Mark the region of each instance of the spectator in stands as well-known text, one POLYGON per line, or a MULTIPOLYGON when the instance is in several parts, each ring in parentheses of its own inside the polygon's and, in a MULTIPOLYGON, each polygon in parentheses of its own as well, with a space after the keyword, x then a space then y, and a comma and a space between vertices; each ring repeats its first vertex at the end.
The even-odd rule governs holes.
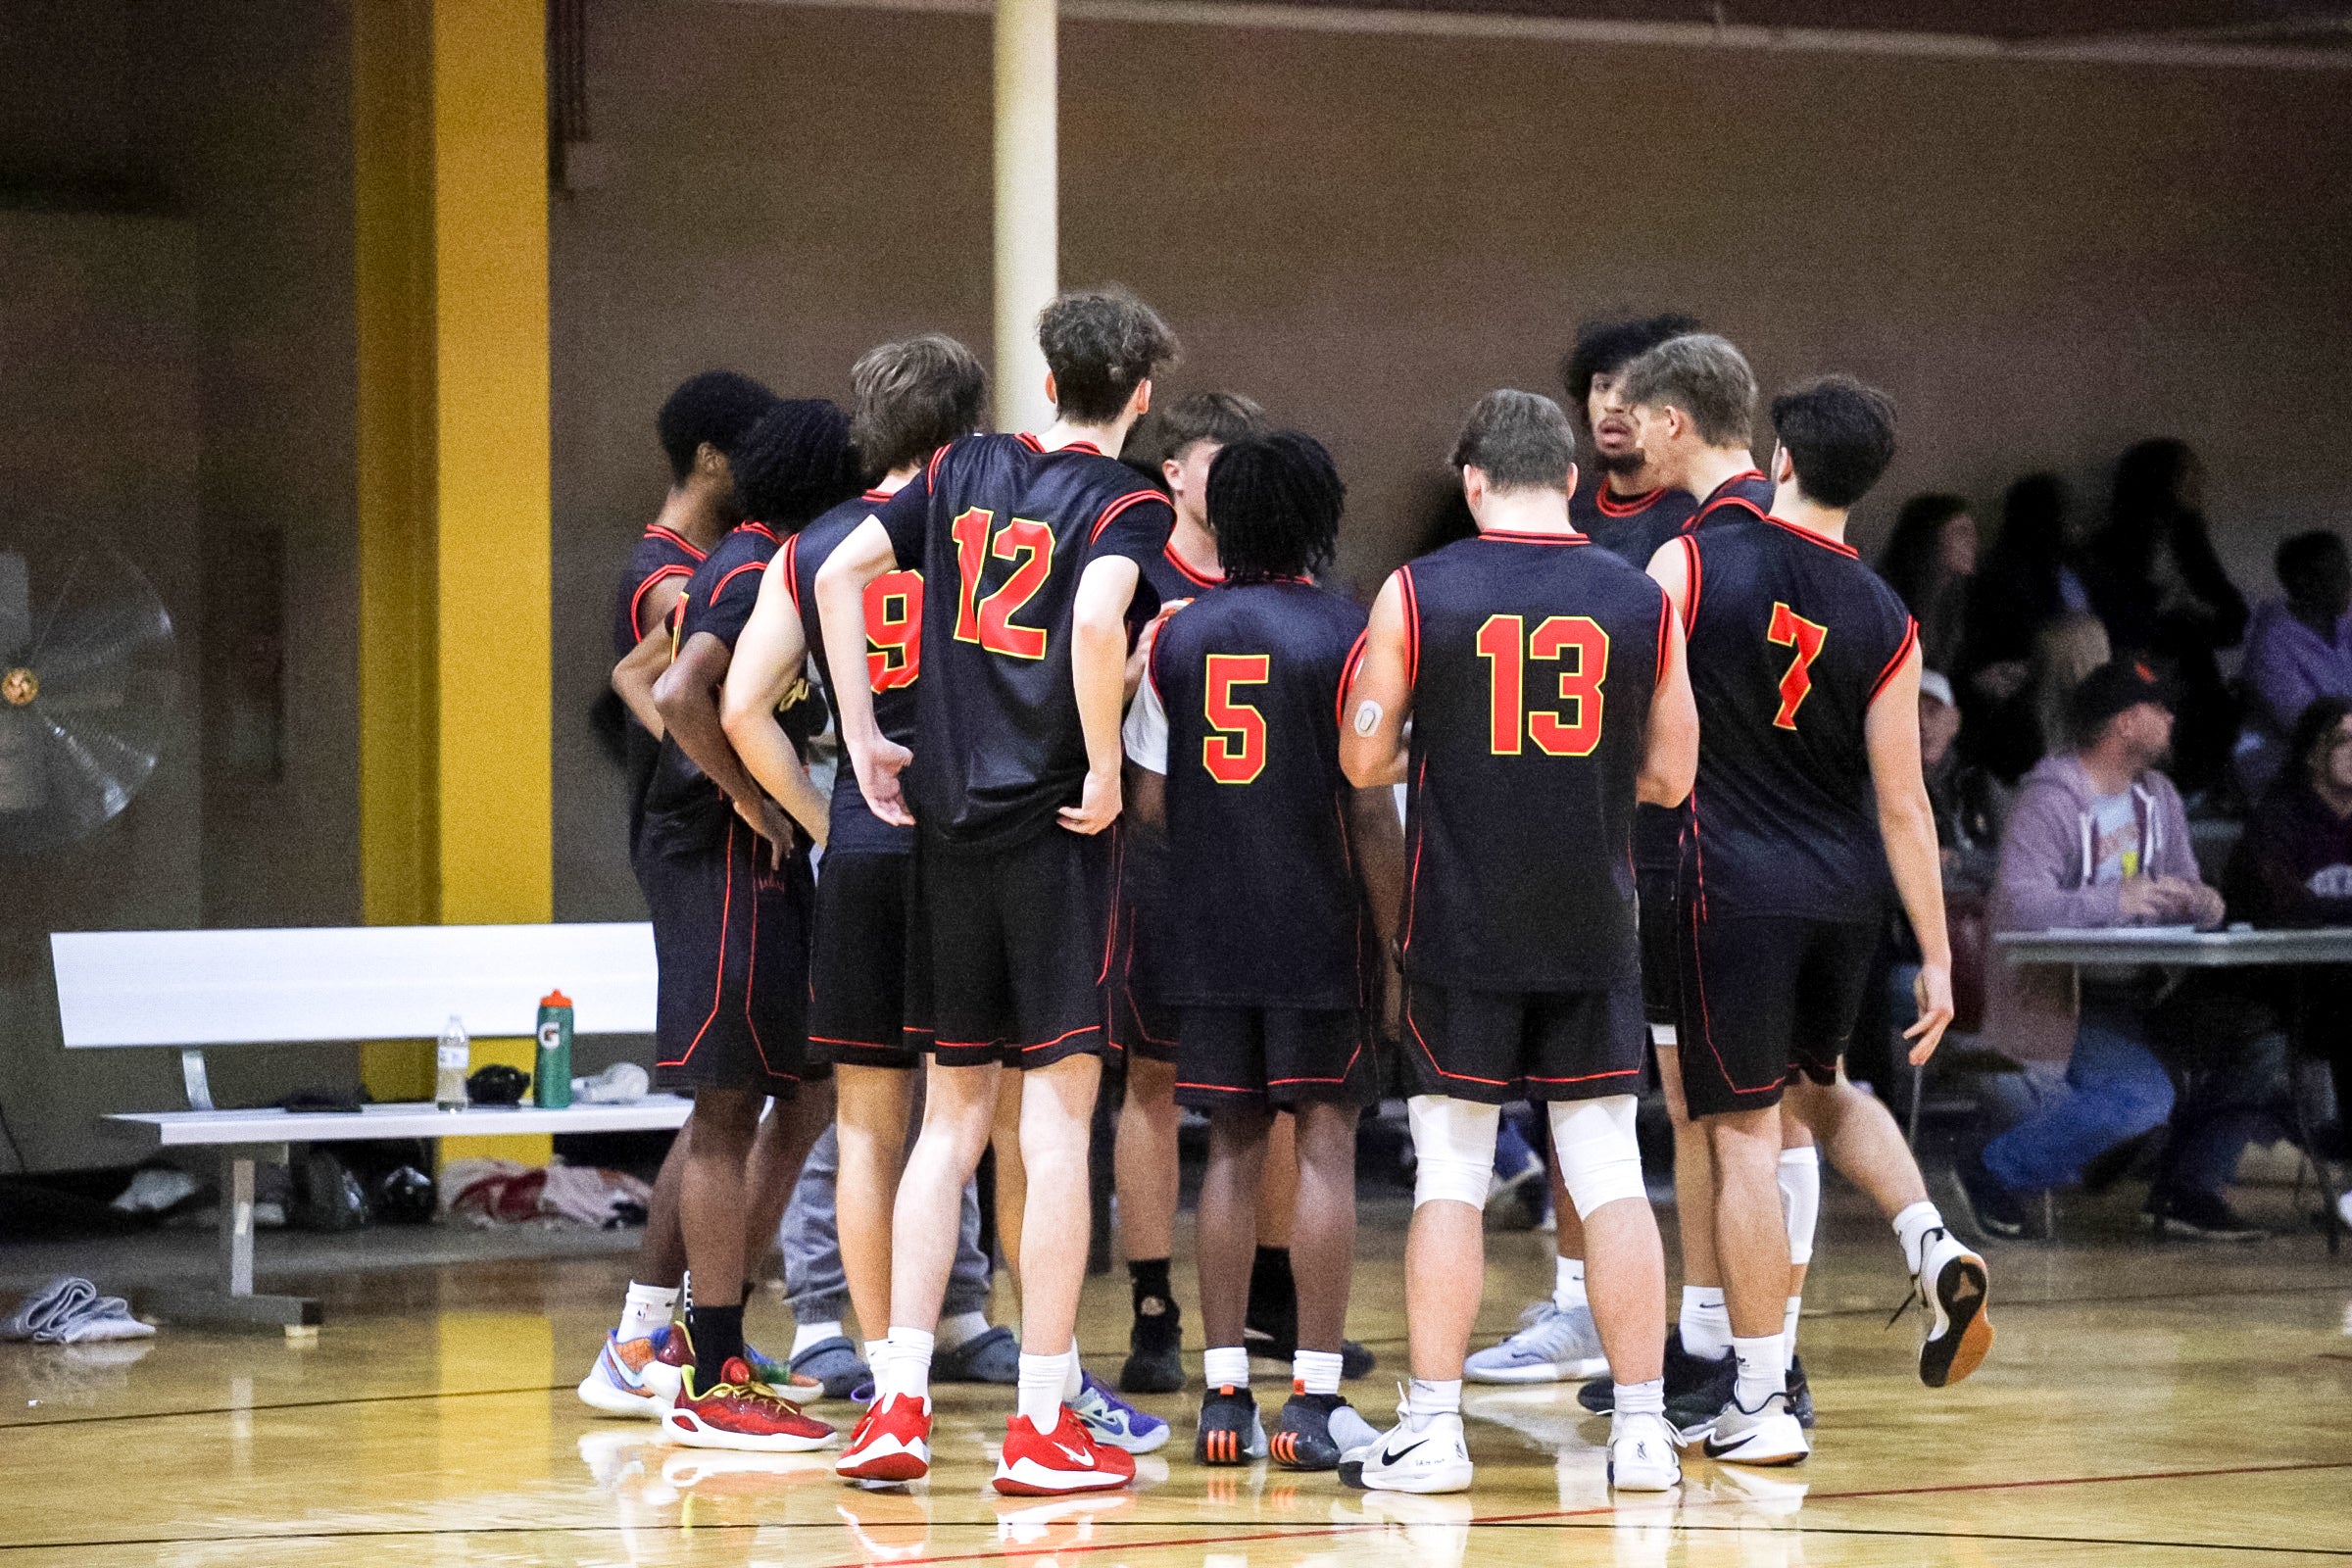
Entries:
POLYGON ((1984 712, 2015 696, 2028 683, 2043 627, 2063 614, 2087 611, 2090 602, 2075 565, 2077 553, 2069 531, 2067 491, 2055 474, 2035 473, 2016 480, 2004 496, 2002 529, 1972 581, 1965 641, 1957 665, 1943 665, 1954 677, 1963 711, 1973 727, 1984 712))
POLYGON ((2317 529, 2291 537, 2278 547, 2274 565, 2284 597, 2264 602, 2255 612, 2240 679, 2246 698, 2245 723, 2235 751, 2238 776, 2248 802, 2260 804, 2285 760, 2288 739, 2308 706, 2318 697, 2352 697, 2352 559, 2340 534, 2317 529))
POLYGON ((1955 744, 1964 724, 1948 676, 1931 667, 1923 671, 1920 683, 1921 741, 1923 769, 1936 819, 1946 891, 1984 892, 1990 887, 1997 865, 2001 825, 2008 805, 2000 785, 1984 769, 1966 760, 1955 744))
MULTIPOLYGON (((2035 766, 2011 816, 1992 906, 1995 930, 2039 930, 2181 923, 2212 927, 2224 919, 2224 900, 2200 878, 2180 795, 2161 770, 2175 722, 2166 693, 2146 665, 2127 658, 2102 666, 2081 682, 2070 706, 2074 745, 2035 766)), ((2014 1238, 2028 1232, 2027 1196, 2074 1182, 2092 1158, 2164 1124, 2175 1108, 2174 1075, 2157 1052, 2157 978, 2131 970, 2070 971, 2001 966, 1988 979, 1991 1044, 2021 1062, 2067 1060, 2064 1088, 2019 1123, 1961 1160, 1961 1184, 1983 1230, 2014 1238)), ((2240 1239, 2261 1235, 2236 1219, 2225 1197, 2251 1126, 2235 1106, 2201 1105, 2182 1119, 2147 1214, 2158 1227, 2203 1237, 2240 1239)))
POLYGON ((1919 624, 1919 640, 1925 668, 1945 671, 1954 667, 1964 645, 1971 586, 1979 564, 1979 529, 1965 498, 1953 494, 1930 493, 1914 496, 1905 503, 1877 565, 1881 575, 1897 592, 1919 624))
MULTIPOLYGON (((2253 812, 2230 861, 2225 880, 2231 916, 2262 926, 2352 925, 2352 701, 2339 694, 2317 697, 2304 709, 2285 749, 2284 765, 2253 812)), ((2352 1115, 2352 1040, 2347 1039, 2342 1020, 2352 1015, 2352 970, 2328 966, 2286 977, 2286 986, 2302 988, 2299 1008, 2294 994, 2273 997, 2283 1015, 2317 1023, 2306 1028, 2304 1044, 2311 1054, 2330 1060, 2339 1118, 2352 1115)), ((2339 1157, 2346 1140, 2343 1119, 2328 1141, 2339 1157)))
POLYGON ((2236 705, 2219 671, 2218 651, 2238 646, 2246 629, 2249 609, 2216 556, 2202 508, 2204 471, 2193 451, 2180 440, 2164 438, 2142 441, 2128 450, 2119 464, 2108 521, 2086 544, 2083 580, 2117 654, 2150 656, 2173 671, 2179 706, 2175 773, 2184 791, 2194 794, 2221 780, 2236 730, 2236 705))
POLYGON ((2104 624, 2087 612, 2064 612, 2041 626, 2026 680, 2004 700, 1965 721, 1962 731, 1964 750, 2006 785, 2014 786, 2045 756, 2070 749, 2068 706, 2080 681, 2113 658, 2104 624))

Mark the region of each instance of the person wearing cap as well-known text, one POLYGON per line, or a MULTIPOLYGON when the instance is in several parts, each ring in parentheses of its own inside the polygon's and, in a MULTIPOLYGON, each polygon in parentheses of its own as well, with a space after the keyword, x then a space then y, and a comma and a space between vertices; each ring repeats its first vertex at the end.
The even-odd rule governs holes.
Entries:
POLYGON ((1946 892, 1981 893, 1988 887, 1994 873, 2002 822, 2008 808, 2004 790, 1986 770, 1966 760, 1956 744, 1964 720, 1949 678, 1941 671, 1926 668, 1921 674, 1919 696, 1923 772, 1935 815, 1946 892))
MULTIPOLYGON (((2028 775, 2010 821, 1993 895, 1992 919, 1996 932, 2161 925, 2217 926, 2226 914, 2222 895, 2200 878, 2179 791, 2160 768, 2169 756, 2174 716, 2170 695, 2145 663, 2123 658, 2094 670, 2077 689, 2068 708, 2073 749, 2045 759, 2028 775)), ((2175 1079, 2155 1050, 2155 988, 2138 968, 2073 969, 1999 965, 1988 979, 1989 1042, 2037 1077, 2036 1064, 2065 1061, 2064 1078, 2034 1112, 1961 1161, 1961 1185, 1983 1230, 2003 1238, 2026 1234, 2029 1195, 2075 1182, 2094 1157, 2162 1125, 2175 1114, 2175 1079)), ((2184 1115, 2147 1213, 2158 1229, 2210 1238, 2260 1236, 2235 1218, 2224 1195, 2247 1139, 2245 1117, 2184 1115)))

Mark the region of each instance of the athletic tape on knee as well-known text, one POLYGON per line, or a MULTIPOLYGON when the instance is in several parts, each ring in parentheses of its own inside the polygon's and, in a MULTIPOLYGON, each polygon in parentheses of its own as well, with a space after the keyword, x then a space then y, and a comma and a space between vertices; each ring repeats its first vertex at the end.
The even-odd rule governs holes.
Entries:
POLYGON ((1483 1209, 1490 1187, 1498 1131, 1499 1107, 1444 1096, 1421 1095, 1408 1099, 1408 1116, 1416 1156, 1414 1207, 1436 1200, 1455 1200, 1483 1209))
POLYGON ((1635 1128, 1636 1096, 1621 1095, 1592 1100, 1551 1102, 1548 1108, 1553 1140, 1564 1181, 1580 1218, 1587 1218, 1604 1204, 1622 1199, 1647 1199, 1635 1128))
POLYGON ((1784 1149, 1778 1165, 1778 1183, 1782 1198, 1791 1264, 1799 1266, 1810 1264, 1819 1212, 1821 1184, 1818 1150, 1810 1145, 1784 1149))

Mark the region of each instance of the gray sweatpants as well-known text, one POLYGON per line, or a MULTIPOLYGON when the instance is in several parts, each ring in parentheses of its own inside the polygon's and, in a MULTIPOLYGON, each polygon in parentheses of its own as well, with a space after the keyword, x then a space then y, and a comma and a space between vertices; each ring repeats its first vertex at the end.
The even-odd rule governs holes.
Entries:
MULTIPOLYGON (((787 1299, 797 1324, 845 1320, 851 1312, 836 1225, 837 1129, 827 1126, 808 1155, 779 1227, 779 1243, 787 1299)), ((990 1262, 979 1247, 980 1221, 976 1183, 967 1183, 963 1191, 958 1248, 946 1292, 943 1316, 986 1308, 993 1279, 990 1262)), ((868 1335, 879 1334, 886 1325, 858 1325, 868 1335)))

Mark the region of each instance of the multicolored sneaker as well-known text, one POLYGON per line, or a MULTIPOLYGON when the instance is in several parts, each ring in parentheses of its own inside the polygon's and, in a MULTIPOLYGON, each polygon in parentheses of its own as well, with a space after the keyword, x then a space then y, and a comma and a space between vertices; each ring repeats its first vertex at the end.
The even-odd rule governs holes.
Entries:
POLYGON ((747 1341, 744 1347, 744 1358, 756 1381, 782 1392, 795 1401, 806 1402, 827 1396, 826 1386, 821 1379, 799 1370, 789 1363, 766 1355, 747 1341))
POLYGON ((852 1481, 905 1482, 922 1478, 928 1471, 932 1408, 927 1396, 902 1393, 874 1400, 855 1427, 847 1449, 835 1466, 837 1475, 852 1481))
POLYGON ((1171 1431, 1166 1420, 1128 1404, 1090 1372, 1084 1373, 1080 1394, 1067 1406, 1092 1436, 1094 1440, 1129 1453, 1149 1453, 1167 1443, 1171 1431))
POLYGON ((654 1417, 668 1405, 675 1390, 674 1378, 648 1378, 670 1332, 664 1327, 651 1336, 621 1341, 616 1331, 610 1331, 589 1373, 576 1387, 580 1400, 603 1414, 625 1417, 654 1417))
POLYGON ((1303 1471, 1336 1470, 1344 1453, 1374 1444, 1379 1435, 1340 1394, 1316 1395, 1294 1392, 1281 1410, 1276 1431, 1270 1437, 1270 1450, 1275 1463, 1285 1469, 1303 1471))
POLYGON ((691 1362, 682 1368, 679 1396, 662 1416, 662 1430, 667 1440, 689 1446, 766 1452, 798 1452, 824 1446, 836 1434, 830 1425, 805 1415, 800 1407, 755 1377, 743 1357, 729 1357, 715 1382, 705 1387, 698 1370, 691 1362))
MULTIPOLYGON (((993 1483, 996 1492, 1005 1495, 1034 1496, 1109 1490, 1132 1484, 1136 1465, 1129 1453, 1103 1443, 1071 1405, 1059 1408, 1055 1427, 1041 1434, 1030 1420, 1017 1414, 1010 1417, 993 1483)), ((1165 1442, 1166 1426, 1161 1421, 1158 1441, 1165 1442)))

